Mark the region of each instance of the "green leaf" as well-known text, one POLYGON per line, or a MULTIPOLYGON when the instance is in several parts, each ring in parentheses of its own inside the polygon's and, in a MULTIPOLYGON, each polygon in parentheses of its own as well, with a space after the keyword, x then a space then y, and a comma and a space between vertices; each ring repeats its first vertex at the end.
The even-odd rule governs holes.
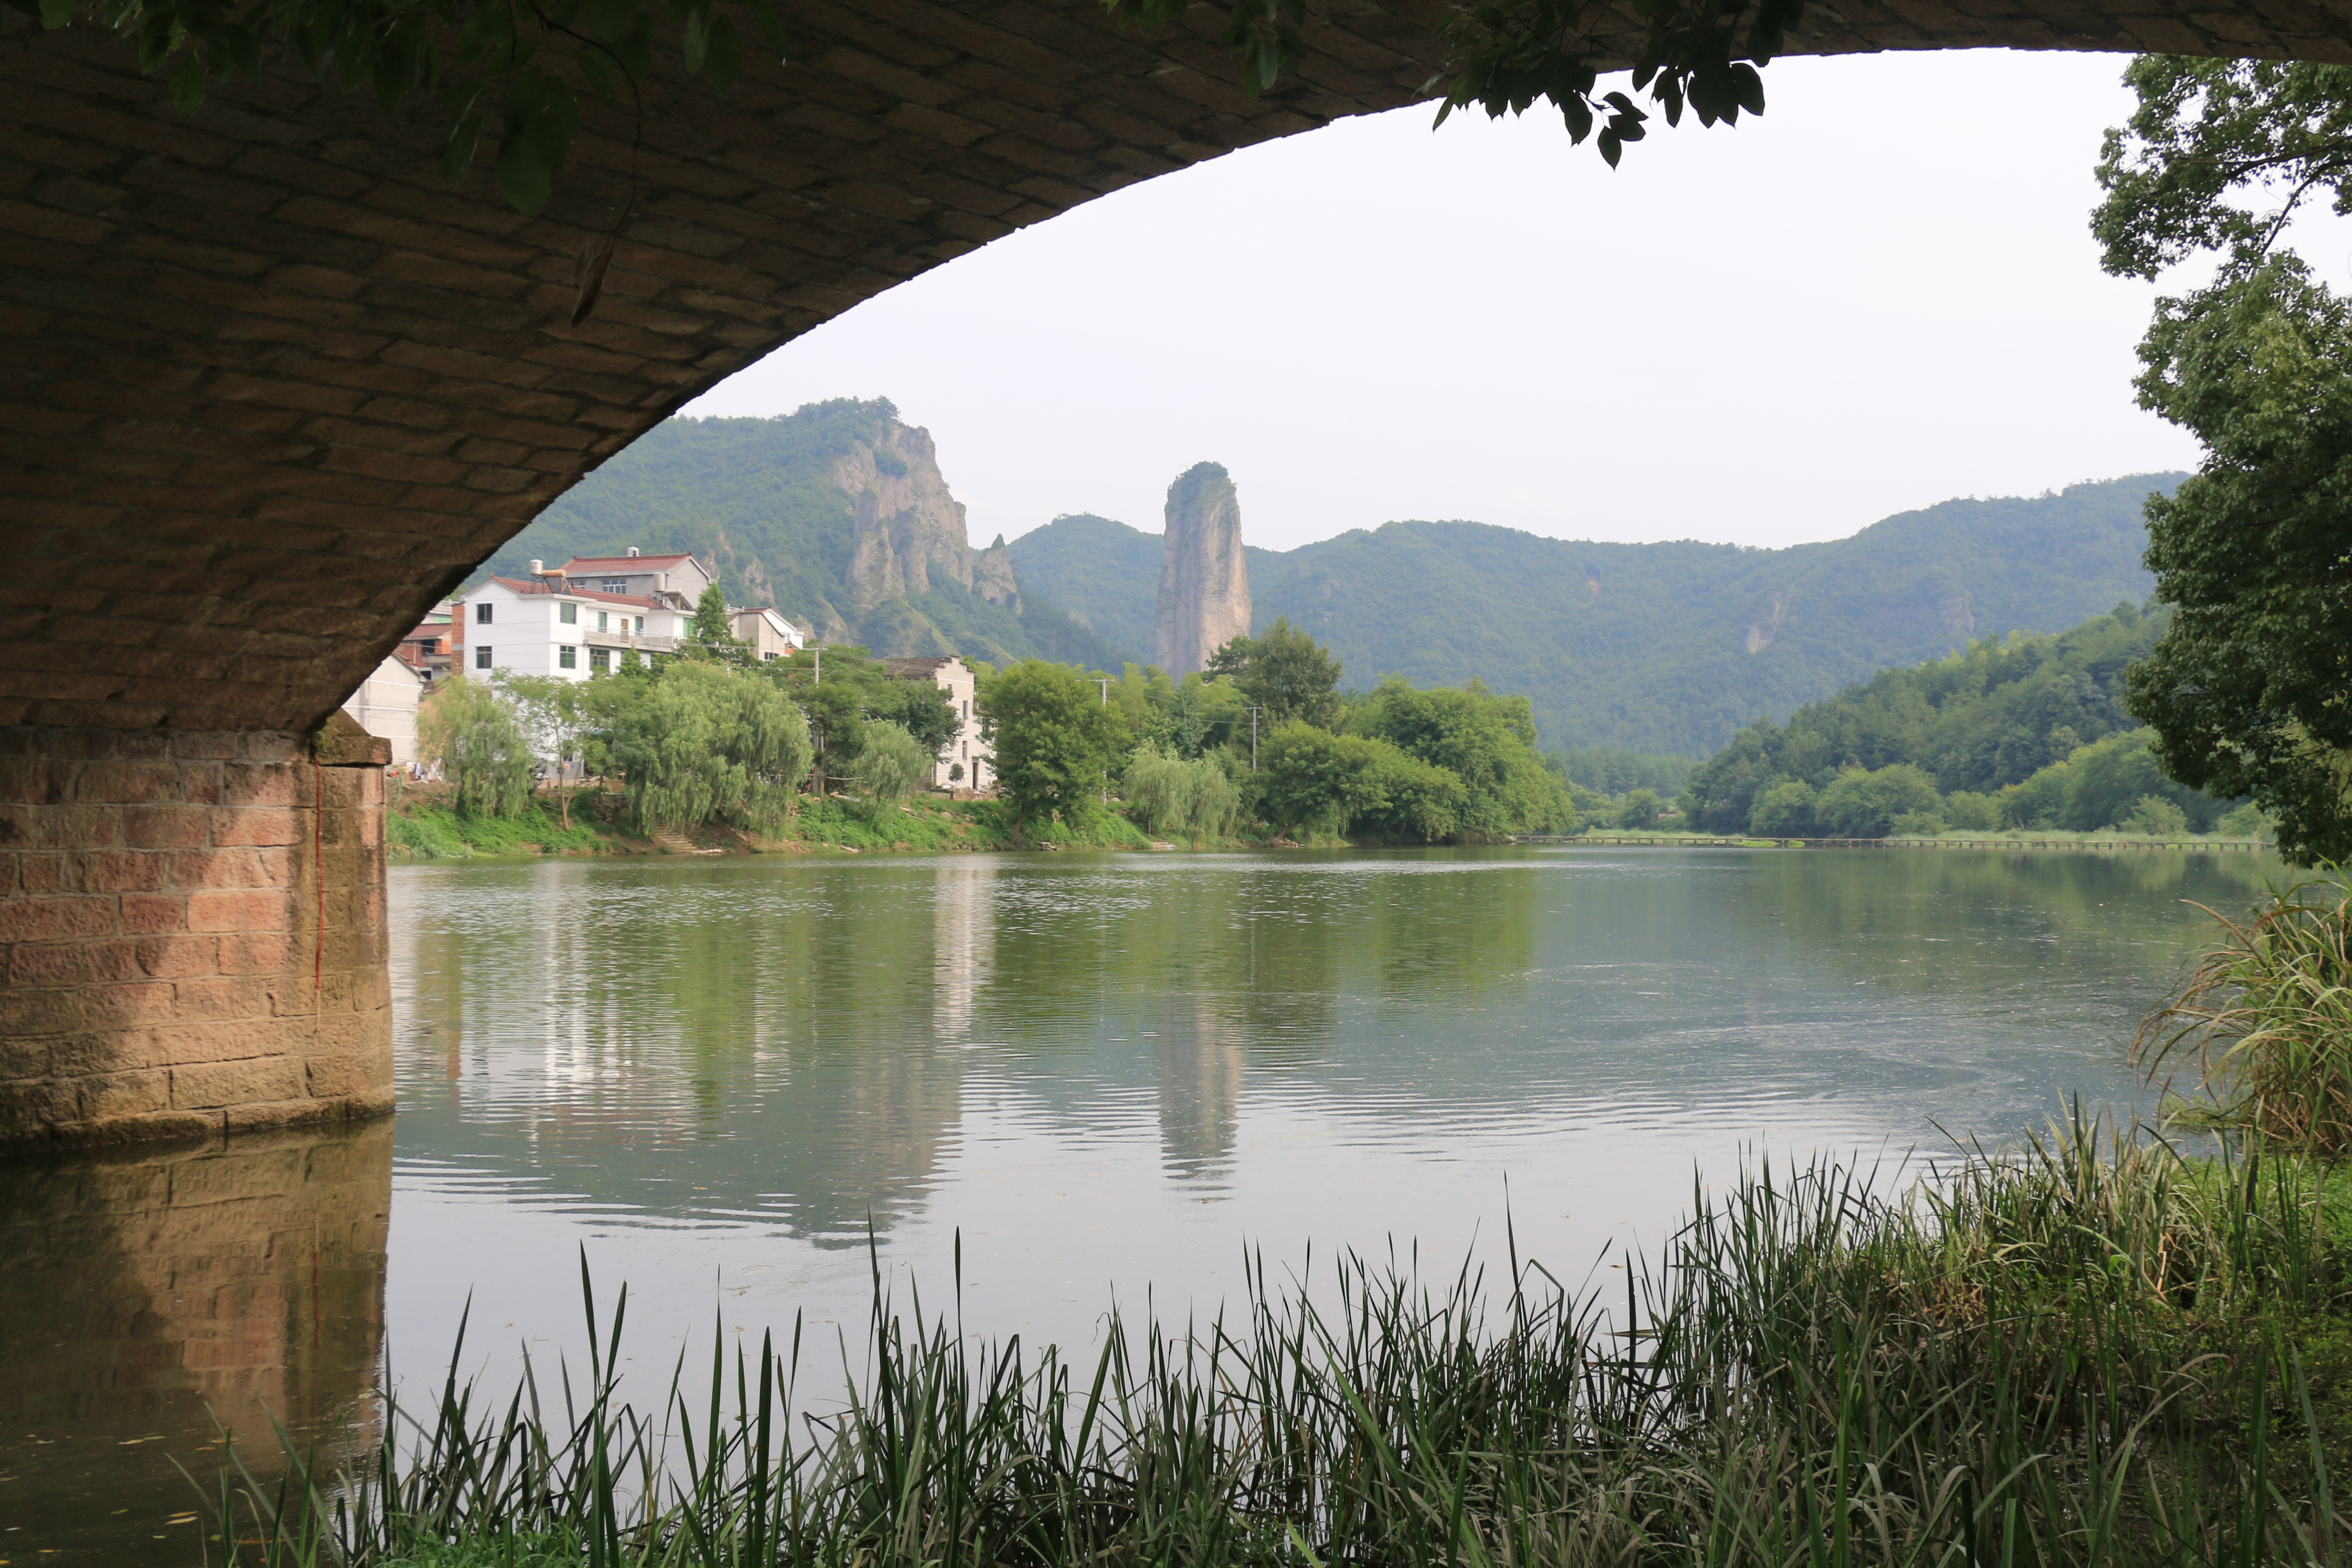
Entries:
POLYGON ((719 14, 711 22, 706 47, 705 75, 721 92, 731 89, 740 69, 742 51, 739 35, 730 18, 719 14))
POLYGON ((619 37, 626 29, 630 22, 631 8, 626 0, 587 0, 585 15, 590 33, 598 40, 609 43, 619 37))
POLYGON ((682 41, 683 58, 686 68, 690 74, 700 74, 704 68, 709 36, 709 12, 706 5, 697 5, 686 16, 682 41))
POLYGON ((1598 150, 1612 170, 1618 166, 1622 153, 1619 136, 1613 130, 1602 129, 1596 140, 1598 150))
POLYGON ((446 183, 452 186, 458 184, 471 165, 483 122, 479 115, 468 115, 453 124, 446 140, 443 153, 443 174, 446 183))
POLYGON ((1764 111, 1765 102, 1763 84, 1759 74, 1750 64, 1739 63, 1733 67, 1733 89, 1739 105, 1752 114, 1761 115, 1764 111))
POLYGON ((772 56, 781 64, 788 58, 787 42, 781 18, 770 0, 747 0, 746 9, 772 56))
POLYGON ((551 191, 552 171, 530 135, 509 135, 502 137, 497 161, 497 176, 500 191, 511 206, 527 216, 536 216, 543 207, 551 191))
POLYGON ((45 29, 57 29, 70 26, 76 7, 76 0, 40 0, 40 19, 45 29))
POLYGON ((640 10, 635 15, 627 33, 610 45, 624 69, 635 79, 643 80, 652 73, 653 65, 651 16, 640 10))
POLYGON ((195 49, 192 47, 182 52, 168 77, 169 90, 175 107, 184 114, 194 114, 203 102, 205 91, 207 74, 205 64, 195 49))
POLYGON ((610 104, 616 100, 610 69, 604 51, 593 46, 580 50, 573 58, 591 90, 600 101, 610 104))

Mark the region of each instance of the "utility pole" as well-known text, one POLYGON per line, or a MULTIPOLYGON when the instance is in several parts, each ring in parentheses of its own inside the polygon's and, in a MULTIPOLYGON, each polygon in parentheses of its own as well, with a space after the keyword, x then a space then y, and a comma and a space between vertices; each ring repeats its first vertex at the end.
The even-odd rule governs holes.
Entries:
POLYGON ((1251 770, 1254 774, 1257 770, 1258 728, 1258 715, 1262 710, 1261 707, 1252 706, 1247 709, 1251 715, 1252 736, 1251 763, 1251 770))

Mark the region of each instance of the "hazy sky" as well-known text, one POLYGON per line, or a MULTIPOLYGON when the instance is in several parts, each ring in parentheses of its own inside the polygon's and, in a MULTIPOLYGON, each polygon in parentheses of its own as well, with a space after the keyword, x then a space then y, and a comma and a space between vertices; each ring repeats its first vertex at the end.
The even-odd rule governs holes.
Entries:
POLYGON ((977 543, 1086 510, 1157 531, 1169 480, 1198 459, 1223 461, 1235 476, 1248 540, 1276 550, 1395 519, 1471 519, 1563 537, 1635 541, 1687 538, 1769 545, 1842 536, 1888 514, 1958 495, 2030 494, 2085 479, 2194 465, 2194 443, 2133 404, 2129 380, 2155 289, 2101 275, 2086 226, 2101 132, 2128 114, 2121 57, 1984 52, 1777 62, 1765 72, 1770 111, 1733 130, 1660 129, 1613 173, 1544 113, 1501 124, 1457 119, 1433 133, 1424 108, 1357 120, 1146 183, 998 242, 893 290, 774 353, 690 405, 693 414, 771 415, 825 397, 886 395, 931 433, 977 543))

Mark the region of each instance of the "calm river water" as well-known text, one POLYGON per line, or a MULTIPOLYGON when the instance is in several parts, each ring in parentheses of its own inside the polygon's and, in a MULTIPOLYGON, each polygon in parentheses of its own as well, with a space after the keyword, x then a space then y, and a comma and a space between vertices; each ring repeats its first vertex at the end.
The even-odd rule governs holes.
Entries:
POLYGON ((1245 1246, 1275 1263, 1412 1243, 1446 1266, 1503 1234, 1572 1280, 1666 1233, 1699 1183, 1722 1183, 1755 1154, 1933 1152, 1948 1130, 1997 1139, 2042 1123, 2070 1095, 2126 1109, 2140 1100, 2125 1057, 2135 1022, 2200 939, 2199 902, 2235 912, 2280 868, 2247 855, 1491 849, 1330 854, 699 859, 397 868, 391 878, 400 1111, 391 1128, 0 1171, 0 1561, 194 1563, 194 1493, 167 1461, 208 1468, 206 1405, 250 1436, 263 1407, 314 1426, 372 1419, 367 1368, 385 1348, 404 1384, 436 1373, 471 1297, 468 1366, 503 1385, 521 1348, 577 1351, 583 1251, 605 1300, 628 1283, 632 1363, 665 1375, 679 1350, 793 1323, 856 1337, 875 1266, 944 1301, 960 1237, 968 1327, 1084 1342, 1114 1300, 1180 1317, 1236 1285, 1245 1246))

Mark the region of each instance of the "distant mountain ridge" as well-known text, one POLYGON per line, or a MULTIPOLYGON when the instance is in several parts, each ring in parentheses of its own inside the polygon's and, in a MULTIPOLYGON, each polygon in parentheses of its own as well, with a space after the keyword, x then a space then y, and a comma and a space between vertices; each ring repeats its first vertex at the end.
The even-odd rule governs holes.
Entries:
POLYGON ((961 653, 1000 663, 1033 657, 1117 668, 1118 651, 1048 604, 1023 595, 1003 540, 984 551, 969 545, 963 507, 949 493, 929 431, 903 425, 888 400, 816 403, 778 418, 671 419, 656 426, 568 491, 488 563, 485 571, 519 575, 532 557, 559 562, 576 554, 617 553, 627 546, 693 552, 710 565, 731 603, 769 605, 830 642, 860 642, 882 657, 961 653))
MULTIPOLYGON (((1937 658, 1978 637, 2064 629, 2151 591, 2139 507, 2151 491, 2168 492, 2186 476, 2170 472, 2081 484, 2045 497, 1955 500, 1888 518, 1847 539, 1769 550, 1689 542, 1631 544, 1560 541, 1471 521, 1397 521, 1280 552, 1249 549, 1246 563, 1258 630, 1282 615, 1334 647, 1357 688, 1395 672, 1421 683, 1460 684, 1475 676, 1499 690, 1530 697, 1545 743, 1708 755, 1757 718, 1780 719, 1882 668, 1937 658)), ((1009 552, 1017 579, 1135 661, 1149 657, 1162 538, 1093 515, 1071 515, 1013 540, 1009 552)))

